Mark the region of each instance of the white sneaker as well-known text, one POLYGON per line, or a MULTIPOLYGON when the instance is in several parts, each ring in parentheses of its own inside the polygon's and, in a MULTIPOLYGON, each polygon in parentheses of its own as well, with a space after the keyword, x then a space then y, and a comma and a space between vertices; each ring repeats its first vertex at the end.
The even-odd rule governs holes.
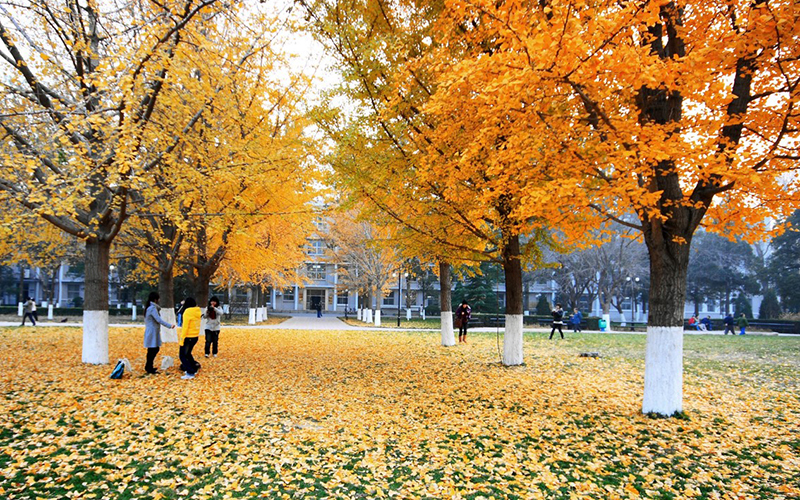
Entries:
POLYGON ((214 354, 213 357, 216 358, 217 356, 217 354, 214 354))
POLYGON ((194 379, 195 377, 195 375, 186 373, 185 375, 180 378, 186 380, 194 379))

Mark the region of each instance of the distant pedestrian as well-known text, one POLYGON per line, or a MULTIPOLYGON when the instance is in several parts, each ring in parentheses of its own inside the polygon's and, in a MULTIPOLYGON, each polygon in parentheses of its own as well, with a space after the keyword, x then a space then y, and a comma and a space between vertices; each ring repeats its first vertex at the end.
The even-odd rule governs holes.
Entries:
POLYGON ((169 323, 160 317, 160 308, 159 303, 160 297, 157 292, 150 292, 147 300, 145 318, 144 346, 147 350, 145 372, 149 374, 154 374, 158 372, 153 365, 156 356, 159 351, 162 341, 159 324, 173 330, 177 326, 169 323))
POLYGON ((563 326, 563 320, 564 312, 560 303, 556 305, 552 312, 553 320, 552 327, 549 339, 552 339, 556 329, 558 330, 562 339, 564 339, 564 336, 562 328, 563 326))
POLYGON ((735 321, 733 315, 729 312, 725 317, 723 321, 725 326, 724 334, 727 335, 730 330, 731 335, 735 335, 734 325, 735 321))
POLYGON ((466 300, 463 300, 456 310, 455 313, 456 321, 459 331, 459 343, 467 343, 466 339, 468 324, 471 317, 471 308, 466 300))
POLYGON ((579 308, 574 308, 574 312, 570 319, 570 324, 572 325, 573 333, 580 332, 582 331, 582 313, 577 309, 579 308))
POLYGON ((745 331, 747 326, 749 326, 749 325, 748 321, 745 315, 745 313, 742 313, 740 317, 736 320, 737 325, 740 329, 740 331, 739 335, 745 335, 746 331, 745 331))
POLYGON ((179 304, 175 306, 176 319, 176 323, 178 327, 182 327, 182 318, 184 307, 185 299, 181 300, 179 304))
POLYGON ((217 358, 218 350, 218 345, 220 330, 220 319, 224 312, 220 307, 219 298, 213 297, 209 300, 209 304, 203 316, 206 320, 205 329, 205 345, 204 350, 205 356, 207 359, 213 350, 213 356, 217 358))
POLYGON ((712 329, 712 325, 711 321, 710 316, 708 316, 700 320, 700 329, 703 331, 711 331, 712 329))
POLYGON ((202 313, 194 298, 190 297, 184 300, 182 310, 183 324, 181 328, 181 333, 179 337, 181 369, 186 372, 182 379, 193 379, 199 367, 199 365, 191 354, 194 347, 198 343, 202 313))
POLYGON ((322 305, 321 301, 320 301, 316 303, 316 307, 315 308, 317 312, 317 317, 320 318, 322 317, 322 305))
POLYGON ((21 326, 25 326, 25 319, 30 318, 32 325, 36 327, 36 321, 35 317, 36 305, 34 301, 31 297, 27 297, 27 299, 23 306, 24 308, 24 313, 22 322, 21 326))

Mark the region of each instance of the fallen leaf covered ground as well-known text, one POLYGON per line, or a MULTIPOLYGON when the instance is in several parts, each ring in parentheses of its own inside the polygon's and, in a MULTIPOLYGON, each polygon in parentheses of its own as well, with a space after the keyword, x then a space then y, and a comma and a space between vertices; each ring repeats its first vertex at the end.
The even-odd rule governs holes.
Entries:
MULTIPOLYGON (((0 329, 0 497, 5 498, 397 498, 800 498, 800 337, 686 337, 685 413, 681 418, 659 419, 640 414, 645 336, 639 335, 570 335, 563 341, 547 341, 545 333, 526 334, 524 367, 506 368, 499 365, 495 334, 470 335, 470 344, 443 349, 436 333, 247 330, 223 329, 218 358, 202 358, 202 339, 195 351, 203 367, 194 381, 183 381, 174 367, 166 374, 143 376, 144 353, 141 328, 112 329, 109 343, 112 360, 127 356, 136 371, 122 380, 108 379, 112 367, 80 364, 81 330, 74 328, 8 328, 0 329), (579 352, 600 351, 603 358, 578 358, 579 352)), ((174 344, 163 347, 162 354, 178 355, 174 344)))

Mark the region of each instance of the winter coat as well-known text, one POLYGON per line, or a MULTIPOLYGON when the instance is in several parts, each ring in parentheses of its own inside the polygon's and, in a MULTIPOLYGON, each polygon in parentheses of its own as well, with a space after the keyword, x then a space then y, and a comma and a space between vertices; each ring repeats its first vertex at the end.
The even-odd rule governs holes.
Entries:
POLYGON ((199 337, 201 323, 202 313, 199 307, 191 307, 183 311, 183 324, 181 328, 181 333, 179 339, 179 343, 182 347, 185 338, 195 338, 199 337))
POLYGON ((205 327, 206 330, 215 331, 220 331, 220 321, 221 317, 224 313, 223 309, 218 307, 214 307, 215 318, 210 318, 208 313, 208 309, 204 310, 203 317, 206 320, 205 327))
POLYGON ((146 311, 145 316, 145 322, 144 345, 145 348, 157 348, 161 346, 162 342, 159 325, 162 325, 168 328, 172 326, 172 325, 161 318, 159 313, 160 307, 154 303, 151 302, 146 311))

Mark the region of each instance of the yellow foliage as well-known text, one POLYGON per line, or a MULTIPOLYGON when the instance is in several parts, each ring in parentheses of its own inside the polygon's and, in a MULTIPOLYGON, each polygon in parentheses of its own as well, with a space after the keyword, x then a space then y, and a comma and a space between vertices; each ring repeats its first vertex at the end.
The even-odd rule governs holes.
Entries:
MULTIPOLYGON (((143 376, 144 357, 141 328, 111 329, 110 358, 126 357, 133 363, 135 374, 116 381, 108 378, 111 367, 79 364, 80 329, 0 329, 0 385, 5 389, 0 405, 0 487, 7 498, 84 496, 179 497, 208 498, 235 491, 270 498, 328 497, 459 498, 558 498, 684 498, 704 494, 711 498, 793 498, 799 496, 796 428, 800 425, 797 360, 773 359, 757 365, 770 371, 747 372, 750 361, 743 352, 735 365, 706 362, 720 355, 711 351, 691 360, 695 368, 686 374, 687 419, 653 419, 640 414, 641 359, 620 354, 598 359, 576 358, 575 339, 555 346, 540 334, 526 337, 527 365, 510 369, 498 365, 494 337, 474 335, 466 347, 440 348, 435 333, 259 330, 224 328, 220 340, 220 357, 205 360, 195 380, 183 381, 173 367, 166 375, 143 376)), ((168 343, 160 354, 176 356, 177 346, 168 343)), ((644 337, 618 340, 643 346, 644 337)), ((787 344, 795 339, 765 339, 787 344)))

